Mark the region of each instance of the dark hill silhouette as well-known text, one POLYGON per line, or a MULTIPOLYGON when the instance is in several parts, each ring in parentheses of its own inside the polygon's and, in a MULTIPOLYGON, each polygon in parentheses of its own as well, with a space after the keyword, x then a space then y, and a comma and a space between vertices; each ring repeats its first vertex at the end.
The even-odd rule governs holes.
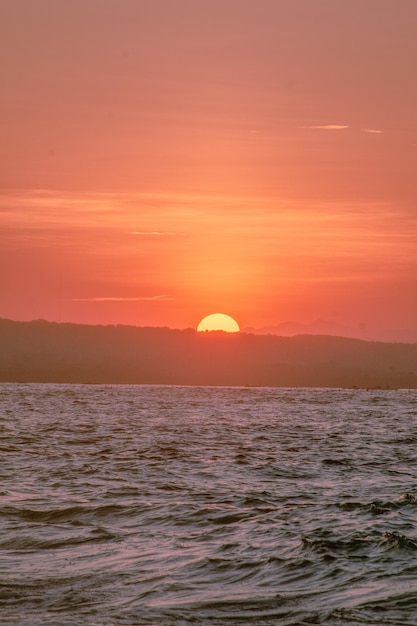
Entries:
POLYGON ((230 334, 221 332, 199 333, 191 329, 179 330, 125 326, 95 326, 53 323, 40 320, 30 322, 0 321, 0 381, 91 383, 129 383, 158 384, 277 386, 417 388, 417 344, 391 344, 328 336, 303 335, 292 337, 238 333, 230 334))

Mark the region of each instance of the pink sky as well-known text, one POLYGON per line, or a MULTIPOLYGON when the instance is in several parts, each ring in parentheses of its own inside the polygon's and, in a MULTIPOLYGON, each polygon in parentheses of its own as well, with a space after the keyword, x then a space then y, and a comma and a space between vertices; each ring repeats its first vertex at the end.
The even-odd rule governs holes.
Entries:
POLYGON ((329 331, 375 339, 417 341, 417 82, 415 78, 417 3, 413 0, 209 0, 0 0, 1 81, 0 204, 0 317, 93 323, 193 327, 207 314, 220 311, 234 316, 242 327, 277 327, 288 320, 306 328, 323 319, 329 331))

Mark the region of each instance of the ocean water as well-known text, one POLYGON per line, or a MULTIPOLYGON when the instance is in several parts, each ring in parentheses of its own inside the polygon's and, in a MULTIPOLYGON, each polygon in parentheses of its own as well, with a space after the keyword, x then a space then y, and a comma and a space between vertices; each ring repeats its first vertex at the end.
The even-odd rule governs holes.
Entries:
POLYGON ((417 391, 68 385, 1 384, 0 397, 0 624, 81 626, 88 625, 318 625, 415 625, 417 621, 417 391))

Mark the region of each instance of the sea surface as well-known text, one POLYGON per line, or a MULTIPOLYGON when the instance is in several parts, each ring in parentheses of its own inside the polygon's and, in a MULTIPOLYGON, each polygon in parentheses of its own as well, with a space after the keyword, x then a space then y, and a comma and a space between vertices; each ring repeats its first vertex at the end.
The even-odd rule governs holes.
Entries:
POLYGON ((136 386, 0 384, 0 623, 23 626, 198 625, 413 625, 417 625, 417 391, 136 386))

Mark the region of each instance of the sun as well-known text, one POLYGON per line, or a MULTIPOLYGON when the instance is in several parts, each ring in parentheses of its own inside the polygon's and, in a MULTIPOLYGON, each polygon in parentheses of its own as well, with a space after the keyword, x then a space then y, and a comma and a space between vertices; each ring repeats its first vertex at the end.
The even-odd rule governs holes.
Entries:
POLYGON ((231 316, 225 314, 219 313, 215 313, 207 316, 202 319, 198 325, 197 331, 216 331, 220 330, 226 332, 233 333, 241 331, 238 324, 231 316))

